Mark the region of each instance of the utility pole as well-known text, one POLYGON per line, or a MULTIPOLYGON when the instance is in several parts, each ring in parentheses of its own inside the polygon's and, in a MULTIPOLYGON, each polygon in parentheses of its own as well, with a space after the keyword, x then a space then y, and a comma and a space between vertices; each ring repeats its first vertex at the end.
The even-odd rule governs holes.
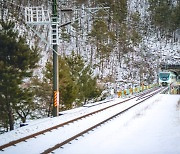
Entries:
MULTIPOLYGON (((52 0, 52 14, 51 18, 50 15, 49 10, 45 10, 42 6, 34 7, 25 7, 25 22, 34 33, 41 38, 42 41, 48 45, 49 45, 53 52, 53 116, 59 116, 59 80, 58 53, 59 38, 58 29, 64 26, 68 25, 72 23, 72 21, 66 22, 62 24, 59 25, 57 6, 57 0, 52 0), (47 27, 48 29, 50 28, 51 35, 50 36, 51 41, 47 41, 41 34, 34 29, 34 26, 41 26, 49 26, 47 27)), ((97 10, 102 9, 107 9, 110 7, 98 7, 96 8, 88 8, 88 10, 96 10, 93 12, 90 11, 91 15, 92 14, 97 12, 97 10)), ((69 8, 71 9, 65 8, 67 9, 61 9, 61 12, 73 11, 73 9, 69 8)), ((82 10, 83 9, 79 9, 81 12, 82 10)), ((78 18, 81 19, 82 17, 78 18)), ((76 18, 75 22, 77 20, 76 18)), ((74 9, 77 10, 78 10, 78 9, 74 9)))
POLYGON ((52 40, 53 50, 54 48, 53 53, 53 115, 54 117, 59 115, 59 74, 58 61, 58 57, 57 53, 58 49, 58 21, 57 6, 57 2, 56 0, 52 0, 53 4, 52 2, 52 16, 51 20, 52 24, 51 27, 52 25, 52 40))

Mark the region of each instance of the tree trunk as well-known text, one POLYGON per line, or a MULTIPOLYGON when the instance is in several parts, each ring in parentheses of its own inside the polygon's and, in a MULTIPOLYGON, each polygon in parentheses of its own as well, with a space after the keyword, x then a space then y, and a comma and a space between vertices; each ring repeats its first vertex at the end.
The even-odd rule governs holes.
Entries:
POLYGON ((14 130, 14 119, 11 107, 10 106, 9 104, 8 106, 8 111, 7 109, 8 114, 8 118, 10 129, 10 130, 14 130))
POLYGON ((10 102, 10 99, 8 93, 8 88, 6 94, 5 102, 6 106, 5 104, 7 113, 9 128, 10 126, 10 130, 14 130, 14 119, 12 110, 10 102))

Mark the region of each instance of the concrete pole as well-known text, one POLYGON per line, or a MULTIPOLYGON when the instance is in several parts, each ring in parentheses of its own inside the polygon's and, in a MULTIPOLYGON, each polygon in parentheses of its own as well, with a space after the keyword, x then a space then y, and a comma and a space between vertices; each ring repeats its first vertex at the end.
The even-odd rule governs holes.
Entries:
POLYGON ((58 61, 58 57, 57 53, 58 49, 58 34, 57 36, 58 32, 57 29, 58 25, 57 20, 58 16, 57 13, 57 2, 56 0, 52 0, 53 4, 52 2, 52 42, 54 51, 53 52, 53 115, 54 117, 59 115, 59 74, 58 61), (56 50, 56 54, 55 52, 56 50))

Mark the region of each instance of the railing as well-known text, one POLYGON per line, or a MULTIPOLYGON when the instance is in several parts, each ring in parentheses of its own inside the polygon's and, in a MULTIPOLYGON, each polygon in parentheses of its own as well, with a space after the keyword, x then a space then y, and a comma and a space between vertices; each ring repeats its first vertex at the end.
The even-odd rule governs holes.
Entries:
POLYGON ((172 94, 180 94, 180 82, 176 82, 172 84, 169 88, 169 93, 172 94))
POLYGON ((120 98, 125 97, 129 95, 132 95, 137 93, 142 92, 144 91, 158 86, 158 84, 151 84, 153 85, 149 85, 145 86, 145 85, 133 88, 121 90, 117 92, 118 97, 120 98))

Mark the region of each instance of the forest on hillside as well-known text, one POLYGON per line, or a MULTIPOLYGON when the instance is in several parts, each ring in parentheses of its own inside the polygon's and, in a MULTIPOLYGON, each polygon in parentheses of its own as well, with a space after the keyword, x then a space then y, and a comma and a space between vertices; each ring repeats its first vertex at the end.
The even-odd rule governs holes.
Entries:
MULTIPOLYGON (((177 63, 176 57, 179 56, 180 50, 179 48, 180 44, 180 1, 176 0, 57 0, 57 8, 59 20, 59 42, 58 49, 59 59, 60 111, 65 110, 80 106, 85 103, 91 100, 103 99, 101 92, 106 89, 106 83, 117 83, 117 81, 129 81, 131 85, 144 83, 149 84, 156 82, 157 73, 161 64, 165 62, 170 63, 177 63)), ((51 116, 52 106, 52 51, 49 43, 50 29, 50 25, 43 25, 29 26, 25 21, 25 7, 35 7, 40 6, 49 11, 52 16, 52 0, 0 0, 0 97, 0 132, 12 130, 17 123, 24 122, 29 119, 51 116), (41 38, 36 34, 41 34, 41 38)), ((125 83, 121 83, 120 85, 116 86, 116 90, 125 88, 125 83)))

